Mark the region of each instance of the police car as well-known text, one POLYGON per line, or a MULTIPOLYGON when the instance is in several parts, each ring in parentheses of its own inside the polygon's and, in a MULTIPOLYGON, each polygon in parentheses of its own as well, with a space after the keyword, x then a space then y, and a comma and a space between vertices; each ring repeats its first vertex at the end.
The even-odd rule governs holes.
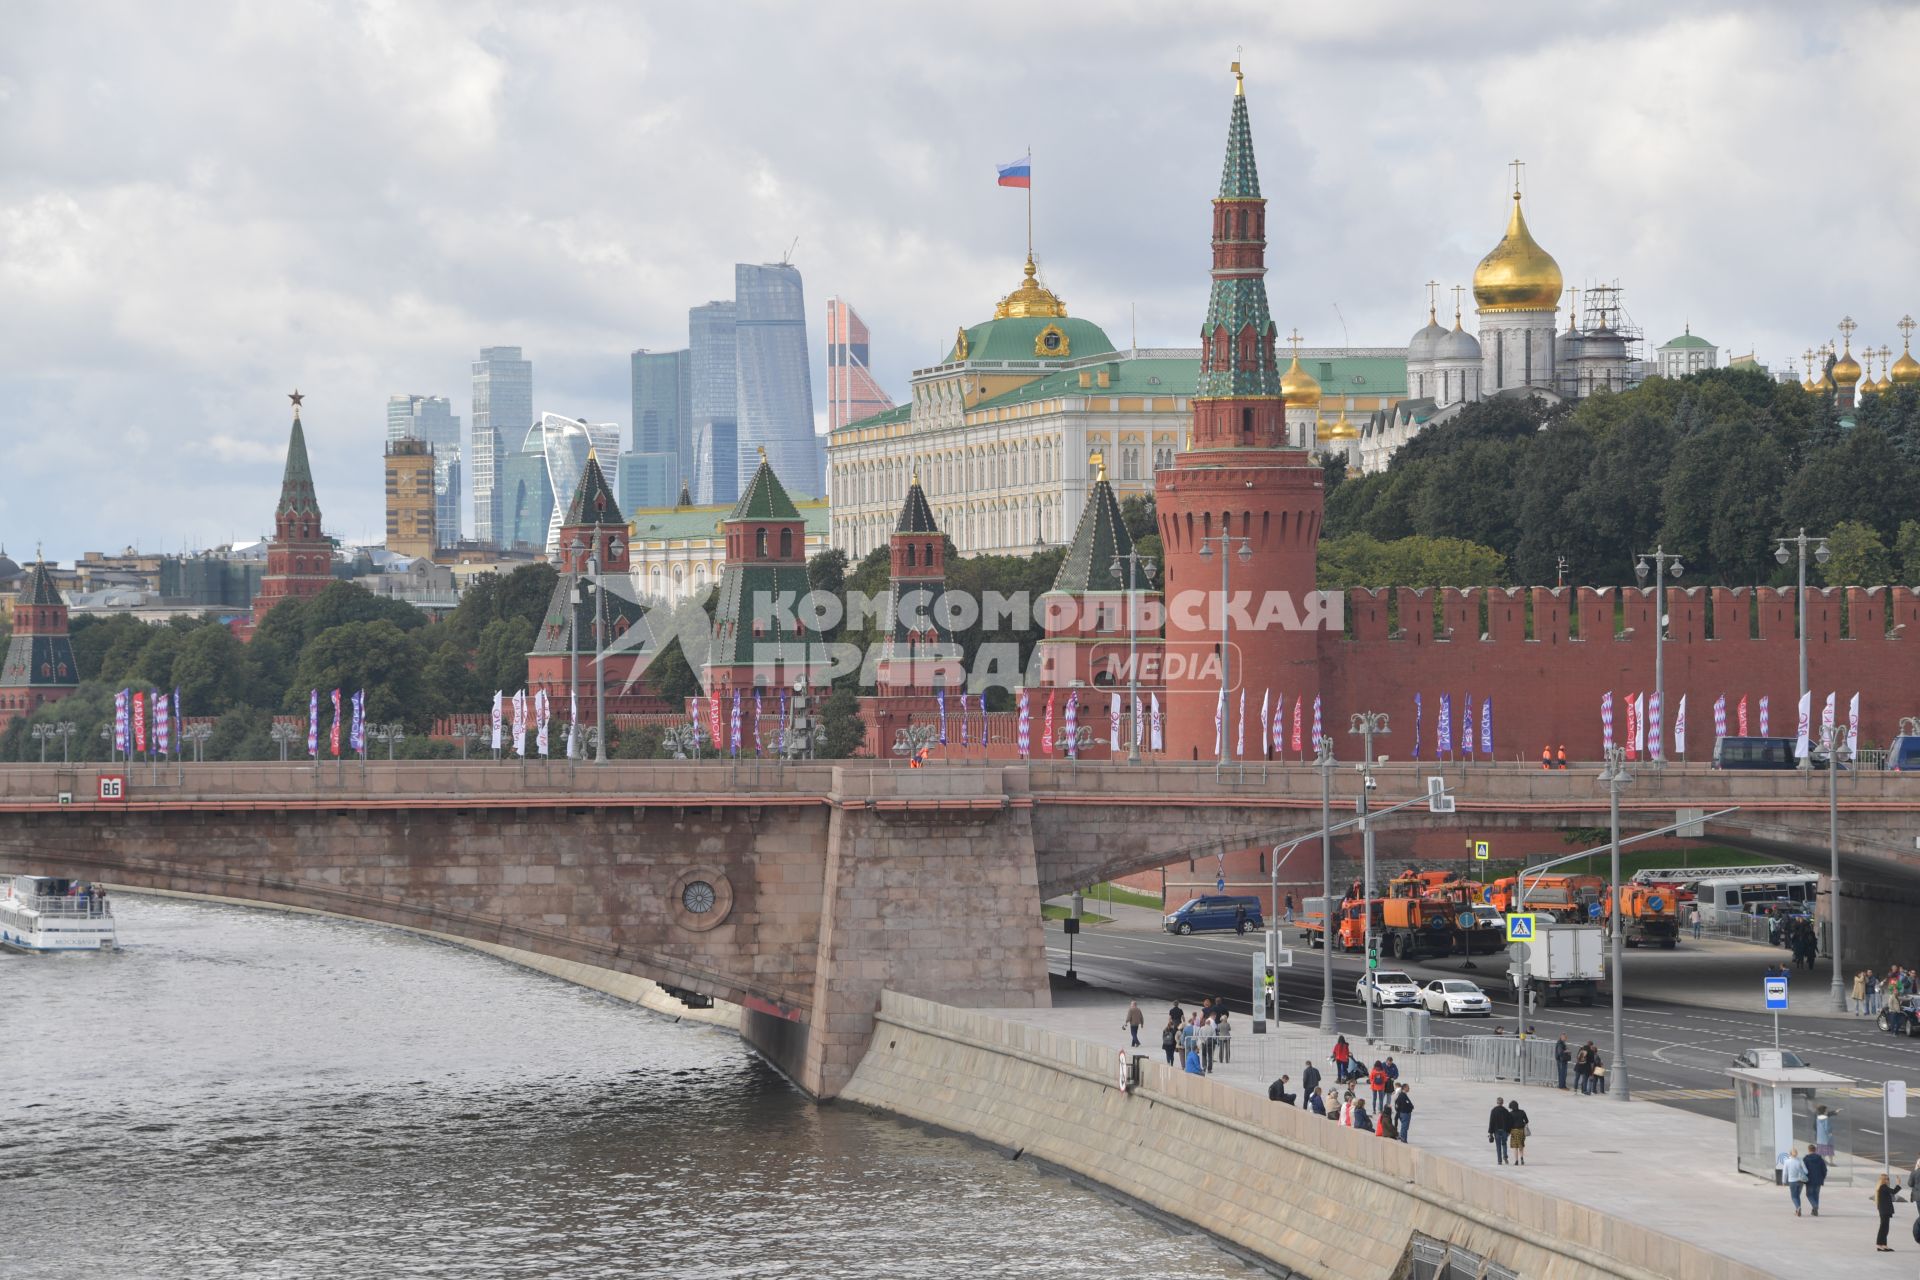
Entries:
POLYGON ((1403 972, 1382 970, 1370 975, 1363 975, 1356 983, 1356 996, 1364 1003, 1373 1003, 1382 1007, 1417 1006, 1421 1000, 1420 987, 1403 972))

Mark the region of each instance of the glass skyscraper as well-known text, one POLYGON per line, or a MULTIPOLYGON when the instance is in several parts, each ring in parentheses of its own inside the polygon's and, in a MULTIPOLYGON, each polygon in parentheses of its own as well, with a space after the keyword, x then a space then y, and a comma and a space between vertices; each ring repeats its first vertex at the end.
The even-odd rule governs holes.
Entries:
MULTIPOLYGON (((692 354, 690 349, 666 352, 634 351, 631 357, 632 418, 631 444, 635 454, 673 454, 682 475, 691 473, 692 403, 692 354)), ((670 477, 667 485, 677 491, 678 477, 670 477)))
MULTIPOLYGON (((544 413, 538 425, 539 447, 544 456, 553 503, 544 544, 549 559, 558 561, 560 522, 579 485, 590 449, 594 453, 610 487, 617 496, 620 444, 618 424, 592 424, 551 413, 544 413)), ((529 434, 528 451, 534 448, 534 436, 529 434)))
POLYGON ((697 503, 737 500, 737 463, 733 449, 737 417, 736 306, 732 301, 713 301, 689 310, 690 412, 688 475, 691 492, 697 503), (716 482, 714 458, 711 451, 718 439, 725 439, 730 465, 721 469, 728 473, 716 482), (716 491, 735 494, 734 498, 719 499, 706 496, 716 491))
POLYGON ((479 359, 472 364, 472 448, 469 473, 474 505, 474 537, 481 542, 497 543, 501 538, 502 516, 499 470, 512 447, 534 423, 531 362, 523 359, 520 347, 483 347, 479 359))
POLYGON ((800 272, 789 264, 741 264, 735 267, 736 418, 740 484, 750 478, 763 448, 771 466, 790 493, 815 497, 824 492, 814 429, 803 289, 800 272))
POLYGON ((459 417, 451 414, 447 398, 416 395, 394 395, 389 398, 387 441, 391 443, 407 438, 424 440, 432 446, 434 457, 435 525, 438 545, 447 546, 459 541, 462 521, 462 444, 459 417))
POLYGON ((870 364, 868 328, 850 305, 836 296, 827 302, 827 344, 826 355, 828 432, 894 407, 891 400, 872 375, 870 364))
POLYGON ((549 533, 555 504, 547 469, 543 436, 540 426, 536 425, 513 441, 501 465, 498 484, 501 515, 497 544, 504 549, 522 547, 532 550, 543 550, 549 533))

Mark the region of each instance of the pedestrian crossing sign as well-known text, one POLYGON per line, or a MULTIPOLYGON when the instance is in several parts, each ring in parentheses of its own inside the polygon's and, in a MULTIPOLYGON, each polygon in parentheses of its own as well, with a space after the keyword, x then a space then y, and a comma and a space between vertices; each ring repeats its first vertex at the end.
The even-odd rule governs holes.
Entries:
POLYGON ((1506 915, 1507 936, 1510 941, 1532 941, 1535 936, 1535 915, 1531 913, 1514 913, 1506 915))
POLYGON ((1476 860, 1485 861, 1490 858, 1490 843, 1484 840, 1474 841, 1474 856, 1476 860))

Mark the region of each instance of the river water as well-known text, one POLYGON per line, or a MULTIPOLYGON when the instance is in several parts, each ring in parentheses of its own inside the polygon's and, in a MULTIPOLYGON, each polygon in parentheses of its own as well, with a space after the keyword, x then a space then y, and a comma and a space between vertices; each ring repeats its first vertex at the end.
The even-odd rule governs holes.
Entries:
POLYGON ((115 899, 123 952, 95 957, 0 957, 0 1276, 58 1280, 105 1277, 753 1277, 1151 1276, 1165 1280, 1254 1274, 1203 1237, 1176 1232, 1092 1191, 976 1146, 852 1108, 813 1105, 727 1032, 662 1016, 448 945, 370 926, 128 894, 115 899))

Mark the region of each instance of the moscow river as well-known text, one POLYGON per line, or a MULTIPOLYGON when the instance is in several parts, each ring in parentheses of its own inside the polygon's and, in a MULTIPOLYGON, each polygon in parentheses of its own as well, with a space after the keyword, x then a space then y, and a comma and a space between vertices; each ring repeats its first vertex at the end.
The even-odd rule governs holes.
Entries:
POLYGON ((815 1106, 724 1031, 659 1015, 445 944, 371 926, 127 894, 116 898, 120 955, 0 958, 0 1276, 60 1280, 88 1277, 776 1277, 1151 1276, 1163 1280, 1254 1274, 1201 1236, 1177 1233, 1099 1194, 982 1148, 850 1107, 815 1106))

